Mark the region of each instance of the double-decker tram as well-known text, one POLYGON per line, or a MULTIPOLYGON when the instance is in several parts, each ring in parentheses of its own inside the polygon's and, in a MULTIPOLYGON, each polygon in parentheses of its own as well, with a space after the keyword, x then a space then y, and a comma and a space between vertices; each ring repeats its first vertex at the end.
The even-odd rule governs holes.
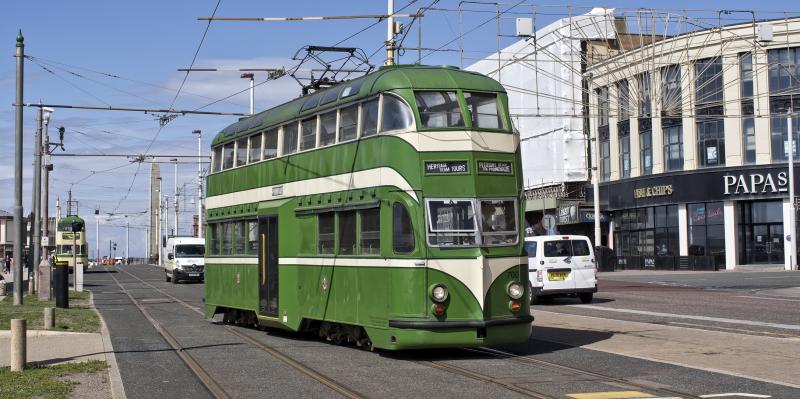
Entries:
POLYGON ((60 219, 57 224, 56 239, 56 256, 58 260, 67 262, 70 269, 74 268, 75 264, 82 264, 88 267, 88 249, 85 231, 85 221, 77 215, 69 215, 60 219))
POLYGON ((305 96, 234 123, 218 133, 212 144, 212 170, 207 179, 207 243, 205 279, 205 310, 208 317, 222 313, 224 321, 301 331, 313 331, 333 342, 349 341, 368 348, 397 349, 482 345, 525 341, 530 335, 532 318, 527 301, 527 259, 523 254, 519 140, 509 119, 507 96, 500 84, 485 76, 452 67, 387 66, 367 75, 305 96))

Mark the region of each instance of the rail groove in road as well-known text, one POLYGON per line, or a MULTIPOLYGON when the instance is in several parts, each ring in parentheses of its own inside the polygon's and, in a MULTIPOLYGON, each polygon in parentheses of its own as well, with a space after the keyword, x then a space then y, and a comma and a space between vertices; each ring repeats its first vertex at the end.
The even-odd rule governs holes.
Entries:
POLYGON ((418 363, 445 371, 451 373, 459 375, 479 381, 494 384, 507 389, 511 391, 519 393, 523 395, 539 399, 557 399, 557 397, 541 393, 520 387, 508 382, 480 373, 440 361, 419 361, 418 363))
MULTIPOLYGON (((267 353, 276 359, 293 368, 302 374, 311 378, 326 386, 332 390, 347 398, 354 399, 362 399, 364 396, 327 376, 279 351, 237 330, 233 327, 223 324, 222 327, 230 333, 242 339, 252 346, 267 353)), ((156 291, 169 298, 188 309, 204 317, 206 316, 203 311, 170 294, 129 272, 119 268, 120 271, 132 277, 156 291)), ((140 310, 155 326, 157 322, 149 316, 143 308, 128 294, 129 297, 140 310)), ((120 287, 127 295, 127 291, 117 282, 120 287)), ((172 346, 179 354, 184 352, 179 352, 178 348, 172 346)), ((216 396, 219 398, 226 398, 229 396, 216 396)), ((161 333, 160 327, 155 327, 161 333)), ((203 371, 208 378, 208 374, 203 371)))
POLYGON ((187 353, 179 343, 146 309, 143 305, 132 296, 116 278, 115 276, 106 269, 107 273, 115 282, 142 314, 173 349, 178 356, 189 368, 193 372, 208 391, 215 397, 219 399, 227 399, 231 397, 208 373, 198 362, 187 353))
POLYGON ((500 358, 506 358, 513 361, 529 364, 551 369, 555 369, 598 379, 601 382, 612 382, 619 385, 653 392, 660 396, 678 397, 686 399, 700 399, 700 396, 692 395, 684 392, 680 392, 665 388, 657 388, 623 379, 560 364, 518 355, 513 353, 486 347, 479 347, 477 348, 463 348, 463 350, 470 352, 494 356, 500 358))

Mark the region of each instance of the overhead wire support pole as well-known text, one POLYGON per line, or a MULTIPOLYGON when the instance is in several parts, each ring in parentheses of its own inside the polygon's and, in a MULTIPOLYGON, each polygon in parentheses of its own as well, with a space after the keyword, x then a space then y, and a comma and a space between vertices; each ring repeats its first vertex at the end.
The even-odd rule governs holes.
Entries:
POLYGON ((14 206, 13 210, 14 216, 13 236, 14 240, 13 257, 13 306, 23 305, 22 287, 23 241, 23 232, 24 224, 22 218, 22 192, 23 144, 23 107, 24 71, 24 38, 20 30, 16 40, 15 56, 16 60, 16 91, 15 112, 15 171, 14 206))

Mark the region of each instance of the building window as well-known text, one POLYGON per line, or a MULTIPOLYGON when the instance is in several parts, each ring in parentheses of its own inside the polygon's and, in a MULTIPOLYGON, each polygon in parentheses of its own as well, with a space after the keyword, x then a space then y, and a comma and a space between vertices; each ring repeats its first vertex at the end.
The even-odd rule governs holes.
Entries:
POLYGON ((678 211, 678 205, 650 207, 619 211, 615 213, 615 251, 618 256, 679 256, 678 211))
POLYGON ((752 164, 756 162, 755 134, 754 119, 753 86, 753 66, 751 53, 744 53, 740 55, 740 75, 742 127, 743 135, 743 160, 745 164, 752 164))
POLYGON ((681 85, 681 70, 680 65, 671 65, 662 69, 662 108, 661 112, 664 117, 681 115, 682 98, 681 85))
MULTIPOLYGON (((788 158, 789 145, 786 118, 787 111, 792 108, 792 104, 800 101, 800 51, 796 48, 768 49, 770 106, 771 120, 771 138, 772 158, 773 162, 784 161, 788 158)), ((800 118, 793 116, 793 138, 794 142, 793 155, 797 156, 797 144, 800 118)))
MULTIPOLYGON (((645 130, 642 128, 644 124, 642 120, 646 118, 640 118, 639 127, 640 132, 639 137, 641 172, 642 175, 648 175, 652 174, 652 132, 649 128, 645 130)), ((645 119, 650 122, 649 118, 645 119)))
POLYGON ((699 60, 695 63, 695 89, 696 101, 695 105, 697 140, 697 149, 699 166, 704 167, 725 165, 724 131, 723 86, 722 65, 721 58, 717 57, 709 59, 699 60))
POLYGON ((646 72, 638 75, 637 80, 639 90, 638 107, 638 117, 650 117, 652 114, 652 104, 650 72, 646 72))
POLYGON ((620 164, 621 178, 626 178, 630 177, 631 168, 630 145, 630 137, 629 133, 624 135, 620 135, 619 140, 620 164))
POLYGON ((598 133, 600 134, 599 141, 599 172, 602 181, 609 181, 611 174, 610 143, 609 130, 607 126, 603 126, 598 133))
POLYGON ((599 116, 598 126, 609 126, 609 98, 608 87, 603 87, 597 90, 598 102, 598 118, 599 116))
POLYGON ((662 121, 665 170, 669 171, 682 170, 683 168, 682 127, 680 118, 663 118, 662 121))
POLYGON ((627 121, 630 117, 629 92, 629 85, 627 80, 623 79, 617 83, 618 89, 618 119, 621 121, 627 121))
POLYGON ((725 238, 723 202, 715 202, 713 203, 700 203, 688 205, 689 216, 688 227, 688 238, 689 248, 688 252, 690 256, 714 256, 716 265, 719 266, 724 266, 725 262, 725 238))

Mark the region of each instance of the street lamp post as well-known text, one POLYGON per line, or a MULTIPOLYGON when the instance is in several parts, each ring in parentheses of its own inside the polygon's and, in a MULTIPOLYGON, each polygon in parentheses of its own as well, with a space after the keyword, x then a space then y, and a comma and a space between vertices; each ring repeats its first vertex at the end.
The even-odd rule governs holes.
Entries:
POLYGON ((792 109, 789 109, 787 113, 788 150, 788 185, 790 209, 789 216, 789 222, 790 230, 787 237, 789 244, 789 255, 788 270, 797 270, 797 251, 796 220, 795 222, 797 209, 795 202, 794 185, 794 145, 793 132, 792 109))
POLYGON ((14 261, 13 280, 13 305, 23 305, 22 289, 23 239, 23 231, 24 227, 22 215, 22 179, 23 157, 23 111, 22 107, 24 102, 23 96, 24 66, 24 39, 20 30, 16 40, 15 56, 16 60, 16 90, 15 113, 15 182, 14 205, 14 229, 13 233, 14 241, 13 257, 14 261))
POLYGON ((178 186, 177 182, 178 178, 177 172, 178 166, 178 158, 171 158, 170 161, 174 162, 174 229, 173 236, 178 236, 178 230, 179 226, 178 221, 179 216, 178 191, 178 186))
POLYGON ((196 136, 198 141, 197 180, 197 216, 198 214, 197 223, 197 237, 202 239, 203 235, 203 231, 202 226, 203 226, 202 201, 202 189, 203 181, 202 177, 201 160, 201 141, 202 135, 201 130, 195 130, 191 133, 196 136))
POLYGON ((250 114, 253 115, 254 113, 254 73, 243 73, 240 77, 244 79, 249 79, 249 83, 250 103, 250 114))

